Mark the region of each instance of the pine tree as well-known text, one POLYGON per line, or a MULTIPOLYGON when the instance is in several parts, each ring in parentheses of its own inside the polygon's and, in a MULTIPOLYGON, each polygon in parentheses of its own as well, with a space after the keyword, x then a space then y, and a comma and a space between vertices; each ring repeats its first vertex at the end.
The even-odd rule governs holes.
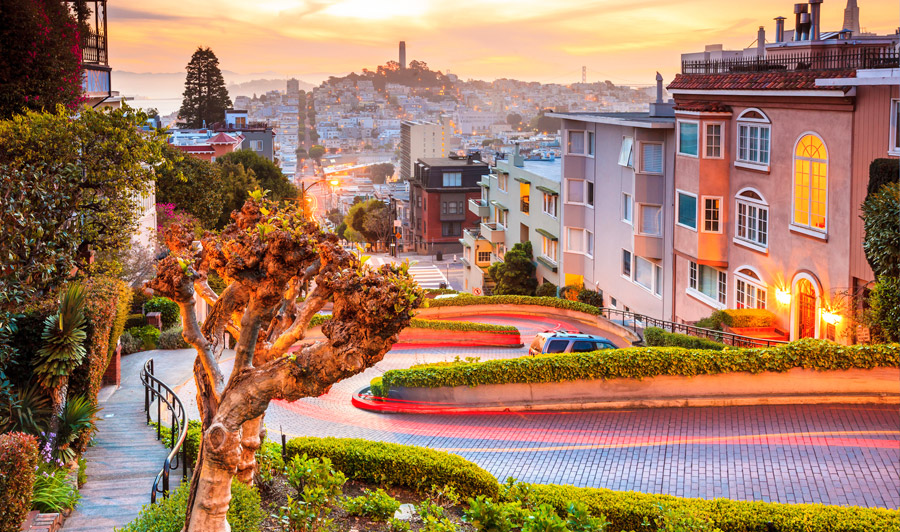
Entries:
POLYGON ((225 111, 232 106, 221 71, 218 66, 218 60, 213 51, 209 48, 198 47, 186 68, 187 74, 183 96, 183 101, 179 114, 182 123, 189 128, 197 128, 211 126, 216 123, 224 121, 225 117, 225 111))

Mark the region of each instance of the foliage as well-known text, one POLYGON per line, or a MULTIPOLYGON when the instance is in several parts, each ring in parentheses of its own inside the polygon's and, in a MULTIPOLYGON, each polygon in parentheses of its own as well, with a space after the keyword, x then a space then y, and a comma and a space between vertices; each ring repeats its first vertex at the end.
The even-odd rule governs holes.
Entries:
POLYGON ((875 333, 885 341, 896 342, 900 341, 900 278, 891 276, 883 275, 876 282, 869 296, 870 309, 867 314, 867 321, 872 325, 875 333))
POLYGON ((325 146, 317 145, 313 145, 308 152, 308 156, 313 159, 317 162, 319 162, 321 158, 325 155, 326 151, 325 146))
POLYGON ((196 157, 186 155, 178 148, 172 145, 167 145, 164 150, 165 157, 171 164, 157 172, 156 187, 156 202, 166 204, 171 204, 200 221, 203 227, 209 229, 215 228, 219 222, 225 208, 226 185, 221 165, 217 165, 196 157))
POLYGON ((154 251, 154 243, 156 240, 157 228, 148 228, 152 241, 146 246, 136 241, 132 241, 130 248, 117 254, 113 257, 105 260, 114 260, 118 262, 119 268, 118 277, 131 286, 136 286, 141 285, 142 281, 147 280, 155 274, 155 269, 156 255, 154 251))
POLYGON ((157 344, 158 349, 187 349, 191 347, 183 338, 183 329, 176 326, 161 332, 158 339, 157 344))
POLYGON ((285 469, 285 465, 281 453, 281 445, 270 441, 264 441, 256 453, 256 460, 258 468, 254 479, 261 488, 268 488, 279 473, 283 473, 285 469))
POLYGON ((580 284, 576 285, 567 285, 563 287, 560 291, 560 297, 569 301, 578 301, 578 296, 583 289, 583 285, 580 284))
MULTIPOLYGON (((70 374, 84 359, 86 352, 84 344, 87 337, 86 329, 85 304, 85 288, 82 284, 71 283, 61 298, 59 311, 46 319, 42 336, 43 346, 38 352, 34 368, 34 374, 43 388, 49 391, 59 389, 65 385, 70 374)), ((58 408, 62 404, 55 404, 53 408, 58 408)))
POLYGON ((126 355, 142 351, 143 349, 143 341, 139 338, 135 338, 130 332, 126 331, 120 336, 120 342, 122 346, 122 355, 126 355))
MULTIPOLYGON (((200 421, 196 420, 189 420, 187 432, 183 446, 189 465, 193 468, 196 462, 202 439, 202 427, 200 421)), ((164 424, 161 426, 156 422, 150 422, 149 425, 160 432, 162 442, 167 448, 171 448, 172 439, 171 429, 164 424)), ((177 433, 175 439, 177 442, 177 433)))
POLYGON ((514 128, 518 128, 521 127, 523 118, 520 114, 516 113, 511 113, 507 115, 506 120, 507 124, 514 128))
POLYGON ((869 196, 862 205, 862 215, 865 233, 863 245, 867 259, 877 279, 883 276, 887 276, 896 278, 900 277, 900 226, 898 222, 900 218, 900 183, 895 182, 883 186, 878 192, 869 196))
POLYGON ((202 231, 203 227, 200 221, 192 215, 177 208, 175 204, 171 203, 157 203, 155 207, 157 216, 157 243, 160 247, 165 245, 164 236, 169 227, 176 226, 188 227, 192 229, 196 232, 202 231))
POLYGON ((35 477, 35 470, 38 464, 38 446, 37 441, 33 436, 15 432, 0 435, 0 532, 20 532, 20 526, 31 509, 33 488, 35 477))
POLYGON ((879 367, 900 367, 900 345, 896 344, 843 346, 822 340, 804 339, 776 347, 747 349, 729 348, 720 351, 669 347, 642 347, 623 349, 610 349, 586 353, 553 354, 513 359, 501 359, 475 363, 460 363, 449 365, 425 365, 403 370, 389 370, 382 375, 384 389, 395 387, 445 387, 516 383, 540 383, 620 378, 637 379, 666 375, 694 376, 738 372, 758 373, 765 372, 783 372, 796 368, 824 370, 869 369, 879 367))
POLYGON ((545 281, 536 288, 535 293, 535 297, 556 297, 557 293, 557 285, 549 281, 545 281))
POLYGON ((134 338, 140 341, 141 350, 151 350, 157 348, 159 339, 161 332, 154 326, 150 325, 146 325, 141 327, 135 327, 128 330, 127 333, 134 338))
POLYGON ((222 229, 231 222, 231 215, 233 211, 240 209, 248 197, 248 192, 262 187, 253 170, 240 162, 235 162, 230 159, 223 161, 217 160, 216 166, 220 169, 223 197, 223 206, 218 220, 215 225, 216 229, 222 229))
POLYGON ((116 300, 115 313, 110 335, 109 340, 108 358, 111 358, 116 349, 119 339, 124 331, 127 320, 132 316, 129 314, 131 306, 133 291, 125 282, 118 283, 118 296, 116 300))
POLYGON ((170 299, 163 297, 154 297, 144 304, 144 311, 145 315, 154 312, 160 312, 163 328, 169 328, 179 323, 180 315, 180 310, 177 304, 170 299))
POLYGON ((392 163, 378 163, 368 167, 368 171, 370 178, 374 184, 384 184, 387 178, 392 177, 396 169, 392 163))
POLYGON ((1 402, 2 408, 0 415, 0 433, 9 432, 21 432, 37 436, 44 432, 48 427, 48 422, 53 413, 50 399, 37 384, 35 383, 15 387, 10 391, 11 397, 1 402))
POLYGON ((89 442, 96 428, 97 414, 101 408, 83 396, 76 396, 68 399, 60 416, 59 427, 56 437, 56 446, 53 452, 53 457, 65 464, 69 463, 76 457, 76 450, 75 445, 78 440, 83 439, 89 442))
MULTIPOLYGON (((239 150, 224 155, 216 160, 216 164, 224 165, 231 164, 239 164, 244 168, 248 175, 252 175, 258 185, 261 189, 269 191, 268 197, 274 201, 296 198, 298 193, 296 188, 273 162, 251 150, 239 150)), ((229 207, 240 209, 244 198, 231 197, 229 207)), ((231 179, 238 179, 238 175, 234 173, 231 179)))
POLYGON ((78 22, 68 9, 67 4, 53 0, 38 0, 34 1, 4 2, 2 6, 3 22, 0 28, 0 80, 0 119, 28 110, 54 110, 58 104, 74 110, 84 99, 82 93, 82 61, 78 22))
POLYGON ((530 121, 530 128, 543 133, 554 133, 560 130, 562 123, 561 119, 547 116, 546 114, 554 111, 551 109, 544 109, 535 117, 530 121))
MULTIPOLYGON (((190 483, 183 483, 177 489, 170 493, 169 498, 160 500, 154 505, 145 505, 136 519, 121 529, 115 529, 119 532, 180 532, 184 526, 187 502, 189 493, 190 483)), ((266 516, 261 507, 261 499, 258 491, 254 488, 238 482, 233 482, 231 488, 231 501, 228 511, 227 517, 232 532, 257 532, 262 529, 262 523, 266 516)))
POLYGON ((68 478, 68 470, 63 468, 48 468, 42 465, 35 476, 32 503, 33 507, 42 513, 62 512, 68 509, 73 508, 80 498, 77 488, 68 478))
POLYGON ((867 189, 867 199, 872 195, 880 192, 884 185, 900 181, 900 159, 894 158, 879 158, 874 160, 870 163, 869 172, 869 179, 867 189))
POLYGON ((327 457, 320 458, 309 458, 305 455, 294 455, 284 469, 288 483, 298 494, 299 500, 288 497, 287 505, 281 508, 278 515, 285 532, 314 532, 321 529, 327 530, 331 528, 332 519, 328 518, 332 511, 332 507, 338 502, 346 478, 344 474, 333 469, 331 462, 327 457))
POLYGON ((86 460, 83 456, 78 459, 77 482, 77 488, 80 490, 87 481, 87 473, 86 475, 87 464, 86 460))
MULTIPOLYGON (((410 322, 409 328, 437 330, 446 330, 470 332, 488 332, 518 334, 519 330, 515 326, 490 324, 450 320, 435 320, 417 319, 413 318, 410 322)), ((330 315, 317 314, 310 322, 309 326, 310 328, 318 326, 330 319, 330 315)))
POLYGON ((363 495, 355 497, 349 497, 344 499, 341 504, 348 514, 352 516, 365 516, 377 521, 386 521, 391 518, 400 507, 400 502, 393 498, 382 489, 378 488, 375 492, 365 489, 363 495))
POLYGON ((98 111, 85 108, 75 117, 61 111, 54 114, 28 113, 0 122, 0 197, 0 224, 4 229, 0 234, 0 254, 8 267, 0 271, 0 310, 17 308, 21 303, 53 293, 66 282, 75 268, 90 272, 100 272, 111 266, 104 259, 91 263, 92 251, 99 260, 128 249, 140 215, 134 200, 152 191, 154 170, 162 160, 161 151, 166 141, 159 133, 140 131, 145 115, 127 108, 98 111))
POLYGON ((350 209, 344 220, 348 228, 362 235, 366 241, 373 244, 379 241, 386 241, 390 236, 393 230, 393 224, 390 213, 390 209, 381 201, 373 198, 366 201, 354 204, 350 209))
POLYGON ((422 530, 425 532, 456 532, 457 528, 455 524, 448 517, 443 507, 435 503, 427 499, 415 507, 423 522, 422 530))
POLYGON ((708 317, 698 321, 695 325, 698 327, 718 330, 722 330, 722 325, 735 328, 743 328, 772 327, 775 323, 775 317, 773 313, 765 309, 759 309, 745 308, 743 309, 728 309, 715 311, 708 317))
POLYGON ((497 482, 492 475, 476 465, 456 455, 419 447, 356 439, 318 438, 293 438, 287 442, 287 456, 304 455, 330 458, 336 469, 344 472, 352 478, 386 487, 393 486, 407 487, 425 495, 432 485, 451 486, 463 497, 474 497, 478 495, 496 497, 498 490, 497 482))
POLYGON ((409 532, 411 528, 410 523, 407 521, 391 517, 388 521, 389 528, 390 532, 409 532))
POLYGON ((498 295, 514 295, 533 296, 537 287, 537 281, 535 275, 536 267, 533 261, 532 245, 530 241, 515 243, 512 249, 506 252, 502 262, 493 263, 489 268, 489 273, 496 283, 493 292, 498 295))
POLYGON ((527 511, 522 505, 521 501, 496 502, 492 499, 481 496, 468 500, 469 507, 464 514, 464 521, 471 523, 478 532, 512 532, 521 528, 527 511))
POLYGON ((430 288, 428 289, 424 289, 425 295, 438 295, 453 294, 457 294, 461 292, 450 288, 430 288))
POLYGON ((583 288, 578 293, 577 300, 583 303, 594 306, 599 308, 603 308, 603 295, 602 291, 595 291, 583 288))
POLYGON ((147 325, 147 319, 141 312, 136 314, 129 314, 126 321, 124 325, 126 330, 136 327, 139 328, 147 325))
POLYGON ((659 328, 653 327, 644 328, 644 340, 647 346, 679 347, 693 349, 698 349, 721 350, 725 349, 727 345, 711 340, 683 334, 671 333, 659 328))
POLYGON ((550 307, 559 309, 576 311, 598 316, 599 311, 596 307, 582 303, 553 297, 534 297, 507 295, 485 296, 474 296, 467 294, 462 294, 453 298, 426 300, 426 307, 431 308, 454 306, 489 305, 529 305, 550 307))
POLYGON ((216 56, 210 48, 198 47, 186 68, 187 74, 183 96, 183 102, 179 112, 180 121, 188 128, 212 127, 214 124, 225 121, 225 111, 232 106, 216 56))

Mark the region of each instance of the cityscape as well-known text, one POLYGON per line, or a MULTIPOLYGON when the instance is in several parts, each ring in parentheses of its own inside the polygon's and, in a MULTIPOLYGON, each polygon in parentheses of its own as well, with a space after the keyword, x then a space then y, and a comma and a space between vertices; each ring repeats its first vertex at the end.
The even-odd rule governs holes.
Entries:
POLYGON ((900 531, 900 11, 885 0, 766 0, 754 6, 661 2, 649 4, 501 2, 468 3, 282 0, 251 5, 226 0, 131 5, 115 0, 27 0, 0 4, 0 382, 0 532, 172 531, 389 532, 858 532, 900 531))

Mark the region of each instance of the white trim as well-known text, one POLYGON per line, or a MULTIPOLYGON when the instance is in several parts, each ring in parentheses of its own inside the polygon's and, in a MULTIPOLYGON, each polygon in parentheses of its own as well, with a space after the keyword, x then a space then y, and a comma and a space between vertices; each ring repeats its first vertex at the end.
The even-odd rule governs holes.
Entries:
POLYGON ((755 243, 750 241, 741 239, 735 236, 733 239, 733 243, 740 246, 745 247, 751 250, 756 251, 768 255, 768 248, 755 243))
POLYGON ((692 231, 697 232, 699 227, 699 217, 696 210, 699 209, 700 205, 699 199, 697 194, 692 193, 679 189, 675 189, 675 221, 676 225, 692 231), (696 201, 695 218, 695 223, 698 227, 690 227, 679 222, 680 206, 678 194, 682 194, 694 197, 696 201))
MULTIPOLYGON (((763 276, 757 268, 751 265, 745 264, 734 269, 733 272, 737 275, 745 277, 750 281, 758 284, 763 282, 763 276), (743 269, 749 270, 757 276, 759 280, 755 280, 751 277, 738 273, 743 269)), ((762 287, 767 290, 767 285, 762 287)))
POLYGON ((684 89, 667 89, 670 94, 675 95, 686 94, 707 95, 730 96, 781 96, 804 97, 824 97, 837 98, 851 97, 856 95, 855 87, 846 92, 839 90, 728 90, 724 89, 712 90, 684 89))
POLYGON ((724 121, 703 121, 703 140, 701 154, 701 158, 708 159, 714 159, 716 160, 725 158, 725 133, 726 129, 724 121), (719 138, 719 157, 707 155, 708 127, 712 125, 717 125, 720 127, 719 138))
MULTIPOLYGON (((772 145, 772 127, 771 122, 765 121, 758 119, 748 119, 738 119, 735 124, 735 129, 734 162, 735 166, 740 166, 748 168, 768 171, 771 163, 772 145), (750 152, 750 128, 756 127, 758 132, 757 141, 757 151, 758 157, 763 152, 760 146, 761 135, 759 134, 763 129, 767 130, 767 145, 766 154, 767 163, 764 163, 747 159, 741 159, 740 148, 741 135, 740 132, 742 126, 748 128, 748 136, 747 155, 749 158, 750 152)), ((754 111, 763 113, 755 109, 749 109, 744 112, 754 111)))
MULTIPOLYGON (((661 238, 664 237, 664 233, 663 206, 659 204, 647 203, 640 202, 635 204, 638 208, 636 234, 643 236, 657 237, 661 238), (658 216, 659 214, 659 233, 647 233, 643 232, 643 213, 642 211, 643 207, 655 207, 659 209, 658 216)), ((633 219, 635 213, 633 211, 633 219)))
MULTIPOLYGON (((737 308, 738 300, 738 281, 742 281, 746 284, 752 285, 757 291, 757 300, 760 291, 765 292, 764 308, 768 309, 768 299, 769 289, 762 276, 754 266, 744 265, 735 269, 732 273, 735 280, 734 285, 734 307, 737 308), (758 278, 758 280, 740 272, 745 269, 754 273, 758 278)), ((745 306, 744 308, 760 308, 758 307, 749 307, 745 306)))
POLYGON ((765 199, 764 195, 757 188, 750 186, 752 187, 743 187, 735 194, 735 198, 739 198, 743 201, 753 202, 762 205, 767 206, 769 205, 765 199), (745 192, 752 192, 758 195, 762 200, 757 200, 754 198, 745 197, 741 196, 745 192))
POLYGON ((798 233, 817 238, 827 242, 828 240, 828 234, 824 232, 808 228, 808 227, 796 225, 792 222, 789 225, 789 230, 792 232, 798 233))
MULTIPOLYGON (((798 136, 793 146, 792 155, 792 166, 790 222, 789 223, 791 230, 797 230, 802 233, 822 238, 827 239, 829 224, 829 201, 830 167, 829 158, 830 150, 824 140, 818 133, 811 131, 805 131, 798 136), (826 171, 825 176, 825 213, 824 217, 825 225, 824 229, 818 229, 814 228, 810 225, 803 225, 795 223, 795 211, 796 207, 795 198, 797 165, 798 157, 796 153, 798 145, 802 139, 810 135, 816 137, 822 144, 825 150, 825 159, 818 159, 804 158, 800 160, 808 162, 824 162, 826 171)), ((812 186, 812 172, 809 173, 810 190, 812 186)), ((808 213, 810 219, 812 216, 811 207, 808 213)))
POLYGON ((585 130, 585 156, 594 160, 596 152, 596 135, 595 131, 585 130))
POLYGON ((655 268, 657 265, 652 261, 643 257, 633 254, 632 263, 632 274, 633 278, 632 283, 645 290, 655 296, 654 290, 656 273, 655 268), (650 272, 651 277, 650 282, 650 288, 637 281, 636 271, 637 269, 637 263, 638 259, 642 260, 650 265, 650 272))
POLYGON ((587 180, 578 178, 564 178, 564 183, 563 181, 564 189, 565 199, 564 203, 570 205, 587 206, 587 202, 583 200, 587 195, 587 188, 586 184, 587 180), (582 202, 572 201, 569 198, 569 188, 568 183, 571 181, 580 181, 582 184, 582 194, 583 198, 582 202))
POLYGON ((634 259, 635 255, 633 251, 621 248, 622 252, 619 257, 619 263, 620 277, 621 277, 631 282, 633 281, 634 269, 634 259), (622 271, 622 267, 624 264, 624 253, 629 253, 629 275, 625 275, 622 271))
POLYGON ((679 110, 675 108, 674 113, 677 115, 684 115, 701 117, 706 118, 719 118, 732 117, 732 113, 728 112, 695 111, 679 110))
POLYGON ((768 173, 770 170, 770 165, 765 165, 755 164, 737 160, 736 159, 733 163, 735 167, 739 167, 768 173))
POLYGON ((627 192, 623 192, 623 201, 627 196, 630 210, 631 218, 627 220, 624 216, 624 207, 625 209, 624 200, 622 205, 623 209, 621 221, 630 225, 633 227, 634 223, 634 202, 633 195, 627 192))
POLYGON ((702 214, 701 218, 698 222, 698 228, 702 233, 713 234, 722 234, 723 232, 724 213, 723 204, 723 197, 719 196, 701 196, 698 207, 702 214), (705 229, 706 221, 706 210, 705 201, 708 199, 718 199, 718 218, 717 222, 718 226, 718 230, 714 231, 705 229))
POLYGON ((821 333, 820 330, 820 317, 819 312, 821 308, 821 303, 822 294, 818 280, 814 276, 807 272, 797 272, 794 276, 791 282, 791 310, 790 337, 791 341, 798 339, 798 310, 799 312, 797 285, 799 281, 804 279, 810 282, 816 294, 815 309, 814 315, 815 317, 814 338, 819 338, 821 333))
POLYGON ((737 118, 737 120, 752 122, 771 124, 771 121, 765 112, 758 108, 754 107, 750 107, 743 110, 737 118), (752 112, 755 112, 763 117, 762 119, 756 118, 747 117, 745 116, 752 112))
POLYGON ((686 290, 687 295, 696 299, 700 302, 719 310, 722 310, 726 308, 726 305, 719 302, 710 298, 705 294, 693 288, 687 287, 686 290))
POLYGON ((638 165, 640 169, 638 173, 649 175, 664 175, 665 171, 665 143, 660 141, 637 141, 640 160, 638 165), (644 166, 644 155, 643 150, 645 145, 659 145, 661 150, 661 168, 659 172, 651 171, 647 171, 644 166))
POLYGON ((584 129, 566 129, 564 141, 565 155, 571 155, 594 158, 593 156, 589 156, 587 152, 587 136, 588 131, 584 129), (579 132, 583 134, 583 146, 584 150, 581 152, 570 152, 569 149, 570 139, 570 135, 574 132, 579 132))
POLYGON ((691 120, 677 119, 676 122, 675 134, 676 138, 676 155, 693 158, 699 158, 701 141, 700 140, 700 120, 691 120), (697 127, 697 154, 695 155, 681 152, 680 137, 680 128, 681 124, 695 124, 697 127))
POLYGON ((890 102, 890 122, 889 141, 888 154, 894 156, 900 156, 900 138, 898 138, 898 125, 897 120, 899 111, 894 108, 900 106, 900 99, 892 98, 890 102))

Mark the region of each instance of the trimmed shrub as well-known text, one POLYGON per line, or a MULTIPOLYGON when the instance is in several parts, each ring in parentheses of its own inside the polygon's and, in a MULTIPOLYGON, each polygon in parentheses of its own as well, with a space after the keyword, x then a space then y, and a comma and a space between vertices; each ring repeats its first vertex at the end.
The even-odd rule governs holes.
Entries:
MULTIPOLYGON (((183 445, 187 458, 188 463, 193 467, 196 462, 202 440, 202 426, 200 420, 188 420, 188 430, 183 445)), ((171 448, 172 437, 170 428, 164 423, 159 429, 162 443, 168 448, 171 448)), ((151 422, 148 424, 156 430, 158 422, 151 422)))
POLYGON ((140 341, 142 350, 149 350, 157 348, 159 338, 161 333, 157 328, 151 325, 144 325, 146 326, 132 328, 127 331, 132 337, 140 341))
POLYGON ((120 336, 120 342, 122 346, 122 354, 126 355, 142 351, 142 339, 136 338, 127 331, 120 336))
POLYGON ((385 392, 383 388, 383 381, 382 377, 374 377, 370 382, 370 391, 371 395, 379 397, 385 397, 385 392))
POLYGON ((595 291, 587 289, 581 289, 578 293, 577 298, 580 302, 600 308, 603 308, 603 295, 602 291, 595 291))
POLYGON ((583 286, 579 285, 568 285, 563 287, 560 291, 560 298, 570 301, 578 301, 578 294, 583 290, 583 286))
POLYGON ((108 354, 108 360, 110 360, 114 353, 118 344, 119 339, 125 329, 127 320, 131 317, 130 312, 133 291, 126 283, 121 282, 118 287, 118 297, 116 303, 115 314, 110 334, 108 354))
POLYGON ((179 322, 180 316, 180 310, 177 303, 167 298, 161 297, 154 297, 143 305, 144 315, 154 312, 160 312, 162 321, 162 325, 164 329, 171 328, 179 322))
POLYGON ((125 330, 133 328, 139 328, 148 324, 146 318, 143 314, 137 313, 139 314, 128 314, 125 324, 125 330))
MULTIPOLYGON (((121 532, 180 532, 184 525, 188 497, 190 489, 190 482, 184 482, 175 491, 170 493, 170 498, 160 500, 154 505, 145 505, 136 519, 121 529, 115 529, 121 532)), ((265 512, 261 507, 261 499, 257 489, 235 481, 231 488, 231 499, 227 515, 227 519, 233 532, 257 532, 262 529, 262 523, 266 516, 265 512)))
POLYGON ((186 349, 191 347, 183 338, 183 329, 180 327, 173 327, 160 333, 157 344, 159 349, 186 349))
POLYGON ((730 327, 741 328, 768 327, 774 326, 775 320, 775 315, 771 312, 765 309, 754 309, 747 308, 743 309, 733 309, 719 310, 714 312, 707 318, 702 319, 694 324, 698 327, 718 330, 722 330, 723 325, 730 327))
POLYGON ((694 349, 702 349, 721 350, 726 348, 725 344, 706 339, 678 333, 671 333, 659 328, 653 327, 649 327, 644 330, 644 340, 647 346, 680 347, 694 349))
MULTIPOLYGON (((518 334, 519 330, 513 326, 450 320, 435 320, 417 319, 413 318, 410 322, 409 328, 422 329, 459 331, 472 332, 488 332, 518 334)), ((331 319, 331 315, 316 315, 310 321, 309 328, 318 326, 331 319)))
POLYGON ((431 289, 425 289, 424 292, 426 296, 431 295, 436 295, 455 294, 459 293, 458 291, 453 289, 447 288, 433 288, 431 289))
POLYGON ((318 438, 305 437, 288 440, 286 452, 288 457, 305 454, 310 457, 329 458, 335 469, 344 472, 348 477, 384 486, 398 486, 412 489, 425 496, 433 486, 441 487, 449 486, 454 488, 461 498, 475 497, 479 495, 497 498, 499 486, 495 478, 482 468, 456 455, 419 447, 357 439, 318 438))
POLYGON ((557 286, 553 283, 545 281, 545 282, 538 286, 535 292, 535 296, 540 297, 557 297, 557 286))
POLYGON ((874 160, 870 163, 869 174, 869 179, 867 189, 867 196, 878 193, 884 185, 900 181, 900 160, 893 158, 880 158, 874 160))
POLYGON ((476 296, 465 294, 461 294, 454 298, 426 300, 425 307, 430 308, 457 306, 488 305, 501 305, 505 304, 542 306, 582 312, 593 315, 599 315, 600 311, 596 307, 579 302, 551 297, 539 297, 508 295, 490 296, 476 296))
POLYGON ((783 532, 887 532, 896 530, 900 512, 884 509, 831 506, 815 504, 787 504, 740 501, 725 499, 708 500, 631 492, 618 492, 606 489, 553 485, 526 485, 524 489, 530 489, 533 497, 541 503, 550 504, 559 512, 564 512, 572 502, 584 502, 592 515, 604 515, 611 523, 607 529, 612 532, 643 530, 655 531, 660 529, 653 523, 662 505, 667 509, 695 517, 708 519, 723 532, 768 531, 767 523, 773 523, 774 529, 783 532), (646 521, 652 524, 648 529, 641 525, 646 521))
POLYGON ((0 434, 0 532, 19 532, 20 526, 31 509, 33 488, 38 460, 38 445, 36 439, 32 436, 21 433, 0 434))
POLYGON ((767 371, 783 372, 796 368, 823 370, 867 369, 878 367, 900 367, 900 344, 863 345, 845 346, 822 340, 804 339, 775 347, 746 349, 729 347, 720 351, 669 347, 642 347, 623 349, 610 349, 587 353, 556 354, 472 363, 459 363, 448 365, 425 365, 403 370, 389 370, 382 375, 384 391, 396 386, 409 387, 445 387, 516 383, 541 383, 599 379, 628 378, 638 379, 663 375, 695 376, 737 372, 759 373, 767 371))

